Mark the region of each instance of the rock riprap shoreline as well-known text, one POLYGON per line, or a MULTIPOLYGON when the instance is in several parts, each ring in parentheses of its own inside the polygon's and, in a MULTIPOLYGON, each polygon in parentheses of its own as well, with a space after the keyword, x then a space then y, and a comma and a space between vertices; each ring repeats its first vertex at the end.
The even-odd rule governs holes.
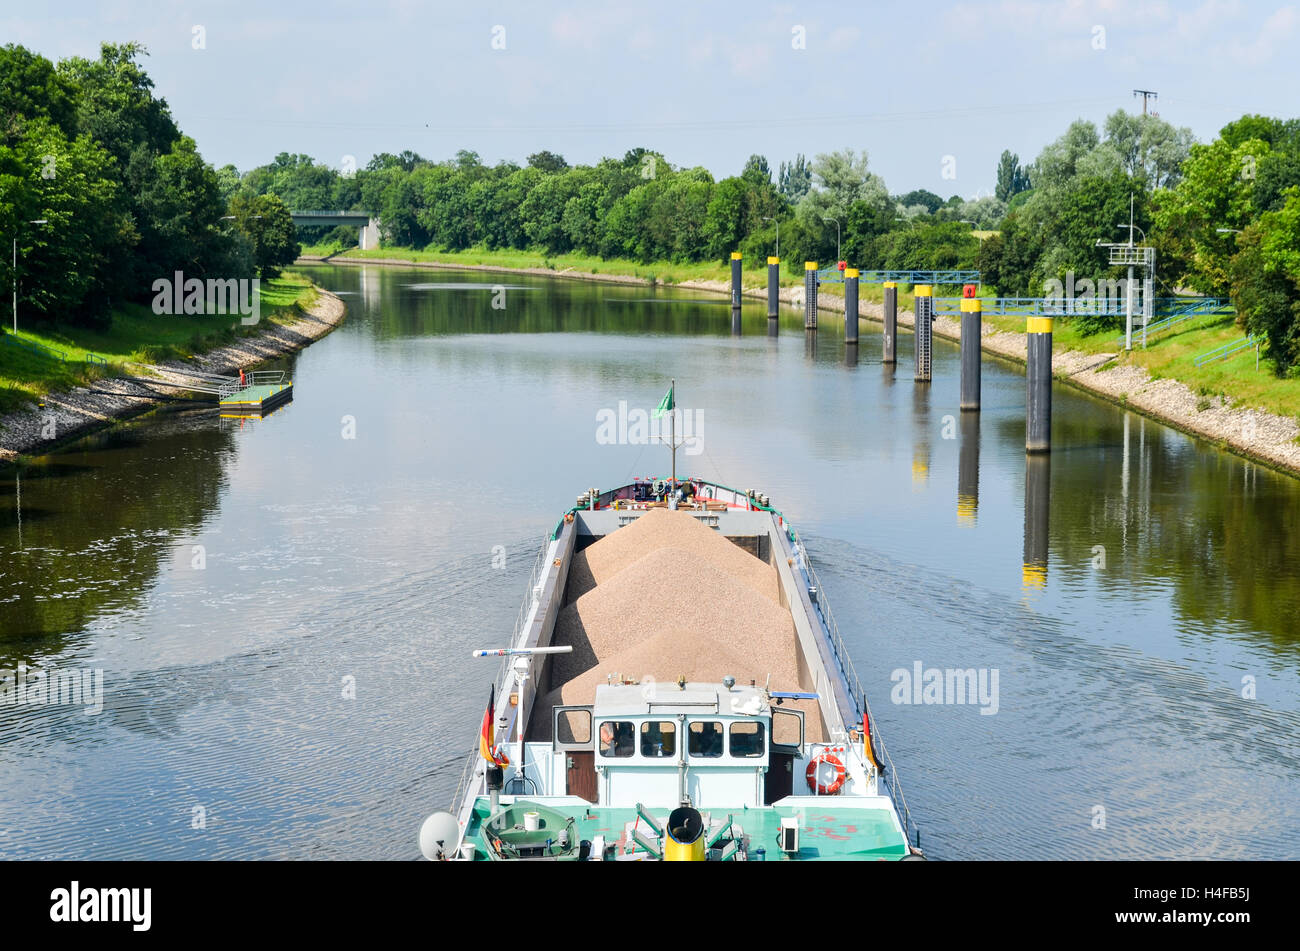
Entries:
POLYGON ((14 460, 21 453, 34 454, 113 422, 150 410, 168 398, 189 396, 190 392, 184 386, 192 372, 233 376, 237 371, 301 349, 330 332, 343 320, 347 308, 340 297, 318 288, 316 300, 304 308, 303 316, 289 324, 264 323, 257 334, 205 352, 188 361, 170 361, 154 364, 131 364, 129 374, 149 382, 142 383, 116 377, 105 377, 92 385, 46 395, 43 399, 44 406, 0 417, 0 463, 14 460))
MULTIPOLYGON (((1116 357, 1117 353, 1089 354, 1073 351, 1053 354, 1053 374, 1057 379, 1278 469, 1300 476, 1300 425, 1295 418, 1237 406, 1222 398, 1202 399, 1190 387, 1173 379, 1153 379, 1145 369, 1132 366, 1103 367, 1116 357)), ((648 280, 625 275, 589 274, 571 270, 457 264, 453 262, 415 262, 392 258, 327 258, 304 256, 299 262, 494 271, 623 284, 650 284, 648 280)), ((1003 332, 985 324, 980 345, 985 350, 1021 363, 1025 362, 1026 334, 1003 332)), ((668 286, 729 295, 730 282, 717 280, 689 280, 668 286)), ((959 342, 960 322, 940 315, 934 323, 935 335, 959 342)), ((884 305, 860 299, 858 316, 882 322, 884 305)), ((843 314, 844 299, 828 294, 819 298, 818 312, 843 314)), ((802 305, 803 287, 797 286, 780 289, 779 300, 792 307, 802 305)), ((899 307, 898 326, 913 328, 914 314, 899 307)), ((742 291, 744 297, 766 300, 766 288, 752 287, 742 291)))

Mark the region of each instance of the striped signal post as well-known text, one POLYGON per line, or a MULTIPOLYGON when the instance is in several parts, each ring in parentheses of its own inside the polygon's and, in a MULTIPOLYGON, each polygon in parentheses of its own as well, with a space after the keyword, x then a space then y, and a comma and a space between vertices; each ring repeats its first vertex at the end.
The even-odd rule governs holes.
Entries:
POLYGON ((741 276, 742 256, 740 252, 732 252, 730 257, 731 271, 731 306, 733 310, 739 310, 741 306, 741 276))
POLYGON ((768 273, 767 293, 768 307, 767 317, 773 321, 779 317, 779 270, 780 258, 775 256, 767 257, 768 273))
POLYGON ((818 289, 817 264, 813 261, 806 261, 805 266, 805 330, 813 330, 817 329, 817 297, 818 289))
POLYGON ((882 362, 887 365, 896 363, 897 307, 897 282, 883 282, 884 296, 883 319, 884 324, 883 337, 883 349, 882 362))
POLYGON ((847 268, 844 273, 845 277, 845 342, 856 347, 858 342, 859 330, 859 270, 854 268, 847 268))
POLYGON ((1044 453, 1050 451, 1051 433, 1052 332, 1052 318, 1031 316, 1027 320, 1027 391, 1026 414, 1026 453, 1044 453))
POLYGON ((963 297, 960 304, 961 314, 961 365, 960 410, 965 411, 976 411, 980 410, 981 368, 982 303, 979 297, 963 297))
POLYGON ((932 357, 933 312, 933 289, 931 285, 915 285, 914 290, 915 299, 914 303, 915 369, 914 380, 918 382, 927 382, 931 381, 932 357))

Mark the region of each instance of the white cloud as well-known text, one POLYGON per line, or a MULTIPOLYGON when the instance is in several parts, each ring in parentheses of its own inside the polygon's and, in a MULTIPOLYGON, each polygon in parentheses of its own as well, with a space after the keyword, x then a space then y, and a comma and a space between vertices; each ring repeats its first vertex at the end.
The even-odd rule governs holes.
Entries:
POLYGON ((1246 65, 1266 63, 1285 48, 1289 51, 1300 23, 1300 10, 1294 4, 1278 9, 1264 21, 1252 42, 1234 41, 1228 44, 1226 49, 1229 58, 1246 65))

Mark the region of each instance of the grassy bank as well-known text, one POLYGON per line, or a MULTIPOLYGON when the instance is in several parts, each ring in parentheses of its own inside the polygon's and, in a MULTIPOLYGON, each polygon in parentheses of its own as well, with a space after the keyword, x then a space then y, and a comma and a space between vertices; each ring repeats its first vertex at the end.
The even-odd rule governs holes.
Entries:
MULTIPOLYGON (((689 282, 730 282, 730 265, 710 262, 676 264, 669 262, 642 263, 628 259, 605 259, 569 253, 553 255, 538 251, 468 249, 463 251, 439 251, 402 248, 384 248, 366 251, 353 248, 340 251, 333 245, 303 246, 302 255, 354 259, 400 260, 415 263, 434 263, 454 266, 549 270, 557 274, 632 277, 665 284, 681 284, 689 282)), ((745 289, 767 288, 766 258, 744 261, 742 282, 745 289)), ((779 282, 783 288, 802 286, 804 279, 804 261, 782 260, 779 282)), ((883 288, 878 284, 862 284, 860 288, 860 300, 879 303, 883 301, 883 288)), ((819 292, 824 296, 843 298, 842 285, 828 283, 819 292)), ((900 285, 900 295, 911 289, 900 285)))
MULTIPOLYGON (((1244 336, 1231 316, 1209 316, 1191 320, 1167 333, 1150 337, 1147 347, 1125 354, 1116 340, 1120 330, 1084 335, 1070 320, 1056 320, 1053 341, 1056 352, 1118 353, 1115 363, 1143 367, 1155 378, 1172 378, 1187 385, 1204 398, 1225 397, 1236 406, 1253 408, 1284 416, 1300 416, 1300 379, 1278 379, 1264 360, 1257 371, 1253 349, 1199 368, 1194 365, 1195 356, 1244 336)), ((622 259, 607 260, 575 254, 549 255, 544 252, 472 249, 458 252, 386 248, 363 252, 354 248, 333 254, 337 258, 402 260, 420 263, 548 270, 557 274, 629 276, 663 283, 712 282, 724 285, 730 281, 729 266, 714 262, 676 264, 661 262, 648 264, 622 259)), ((766 263, 747 261, 742 280, 747 289, 766 287, 766 263)), ((1006 332, 1024 333, 1025 317, 984 315, 984 322, 1006 332)), ((782 261, 781 286, 789 288, 803 283, 803 262, 782 261)), ((859 292, 861 301, 880 303, 884 295, 880 284, 862 284, 859 292)), ((304 255, 323 256, 338 251, 334 246, 303 247, 304 255)), ((842 298, 843 285, 831 284, 821 287, 821 297, 842 298)), ((912 308, 911 287, 899 286, 900 309, 912 308)), ((956 296, 957 289, 939 288, 941 295, 956 296)), ((992 289, 980 287, 981 297, 995 296, 992 289)))
MULTIPOLYGON (((538 251, 468 249, 463 251, 438 251, 401 248, 384 248, 366 251, 353 248, 333 254, 334 258, 389 259, 467 266, 486 266, 517 269, 539 269, 586 274, 628 276, 665 283, 680 283, 691 280, 729 280, 729 267, 711 262, 676 264, 661 262, 645 264, 625 259, 604 259, 569 253, 553 255, 538 251)), ((324 256, 336 251, 336 246, 303 246, 303 255, 324 256)))
MULTIPOLYGON (((1300 378, 1277 378, 1268 359, 1260 359, 1257 368, 1255 349, 1244 350, 1230 357, 1197 367, 1194 358, 1219 346, 1241 340, 1245 335, 1231 315, 1208 315, 1185 322, 1166 333, 1151 336, 1143 349, 1139 332, 1134 333, 1134 350, 1125 354, 1122 348, 1122 329, 1084 335, 1068 320, 1056 319, 1053 329, 1053 344, 1055 352, 1117 353, 1112 365, 1129 365, 1145 368, 1154 379, 1174 379, 1186 385, 1207 401, 1214 397, 1225 397, 1236 407, 1257 409, 1283 416, 1300 416, 1300 378)), ((984 321, 1000 330, 1021 333, 1025 330, 1025 317, 984 315, 984 321)))
MULTIPOLYGON (((19 411, 39 401, 45 394, 91 383, 106 376, 123 374, 126 363, 146 363, 187 358, 240 338, 258 334, 258 326, 242 326, 240 315, 178 316, 154 314, 149 306, 128 304, 113 313, 110 326, 104 330, 42 325, 33 330, 22 328, 21 319, 17 339, 58 353, 20 347, 11 340, 0 338, 0 414, 19 411)), ((305 276, 287 271, 278 278, 260 282, 260 320, 288 324, 316 299, 316 289, 305 276)))

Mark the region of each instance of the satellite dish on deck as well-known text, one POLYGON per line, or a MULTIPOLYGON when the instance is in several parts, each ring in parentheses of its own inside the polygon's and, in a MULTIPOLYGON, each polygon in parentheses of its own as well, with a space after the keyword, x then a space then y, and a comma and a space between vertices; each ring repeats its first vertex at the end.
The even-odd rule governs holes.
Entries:
POLYGON ((423 856, 430 861, 443 861, 452 859, 459 844, 460 838, 459 822, 450 812, 441 811, 432 814, 422 823, 419 833, 419 845, 423 856))

